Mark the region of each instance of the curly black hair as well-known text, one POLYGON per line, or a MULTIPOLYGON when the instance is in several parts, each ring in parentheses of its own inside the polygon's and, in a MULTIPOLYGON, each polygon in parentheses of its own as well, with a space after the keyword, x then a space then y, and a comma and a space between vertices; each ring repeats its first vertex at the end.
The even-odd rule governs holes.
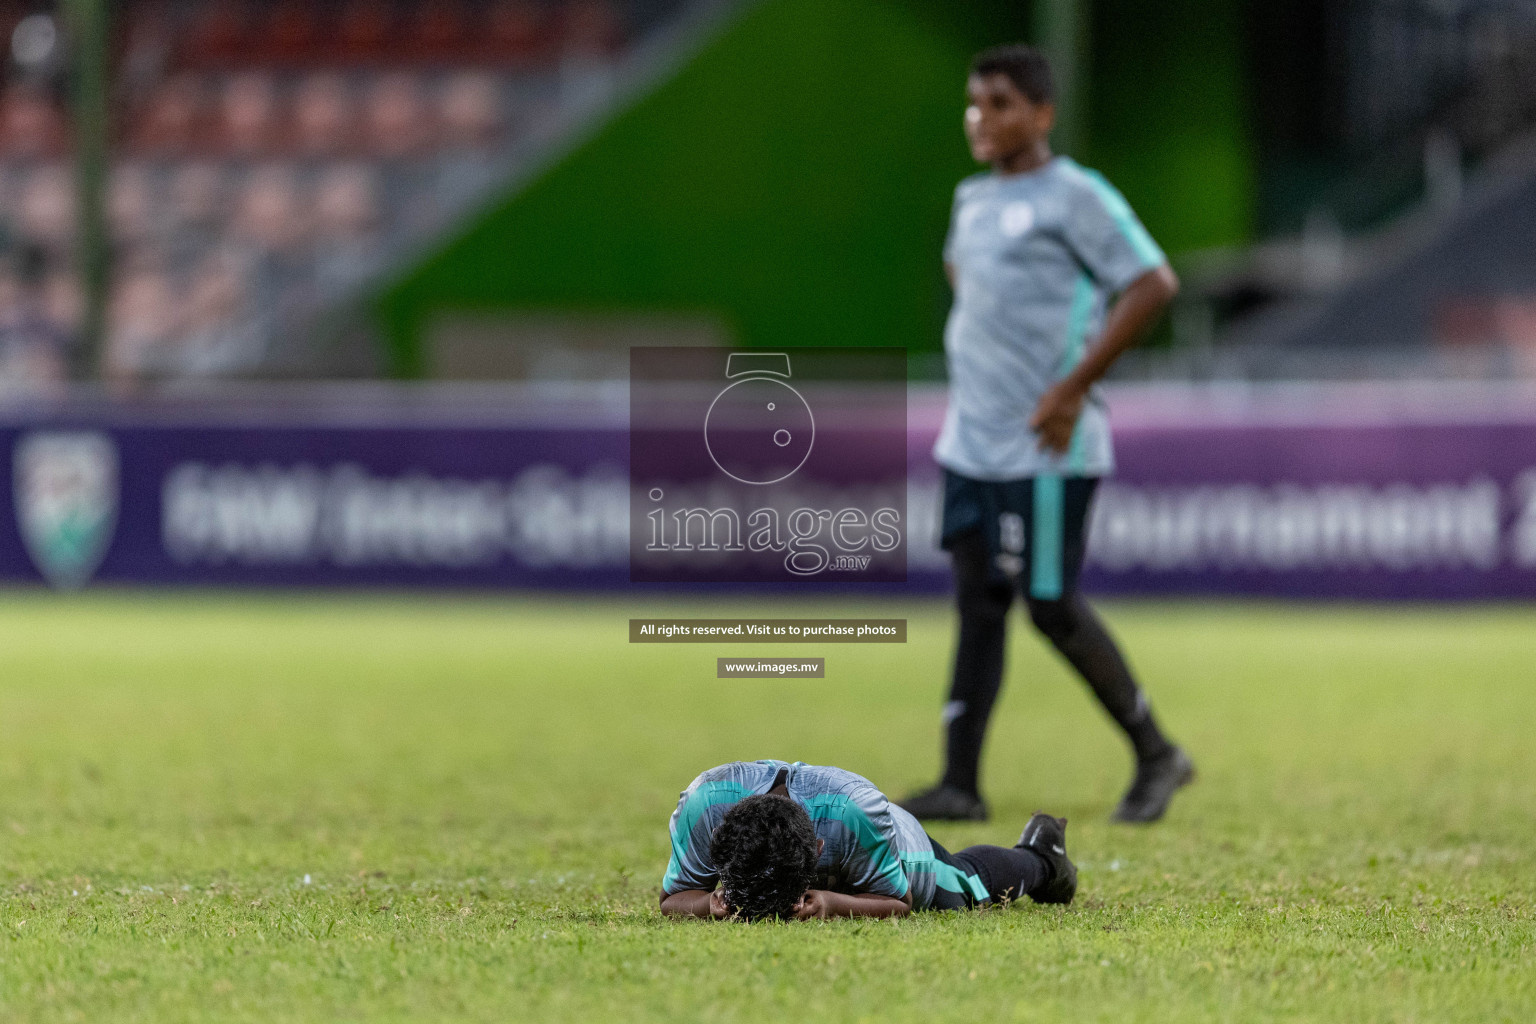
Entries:
POLYGON ((801 806, 785 796, 764 794, 746 797, 728 811, 710 839, 710 855, 718 871, 726 903, 744 920, 790 916, 799 900, 814 882, 818 853, 817 838, 809 816, 801 806))
POLYGON ((990 48, 976 55, 971 66, 972 74, 984 76, 1002 74, 1008 77, 1014 85, 1032 104, 1054 103, 1055 93, 1054 80, 1047 57, 1039 49, 1021 44, 1012 44, 990 48))

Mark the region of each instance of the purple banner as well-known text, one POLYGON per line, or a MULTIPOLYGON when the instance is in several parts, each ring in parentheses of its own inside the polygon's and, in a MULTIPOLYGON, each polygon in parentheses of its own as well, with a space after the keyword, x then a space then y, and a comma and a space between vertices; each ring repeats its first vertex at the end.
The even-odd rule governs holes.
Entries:
POLYGON ((1191 428, 1128 432, 1120 441, 1121 472, 1102 489, 1093 522, 1088 585, 1109 593, 1177 592, 1418 599, 1536 596, 1536 423, 1526 424, 1411 424, 1340 427, 1253 426, 1215 431, 1191 428))
MULTIPOLYGON (((469 417, 460 403, 432 402, 338 413, 304 408, 161 410, 114 406, 1 417, 0 581, 84 584, 648 588, 629 582, 629 442, 621 401, 603 415, 541 410, 524 403, 469 417)), ((1376 387, 1353 394, 1315 389, 1233 397, 1230 393, 1121 390, 1113 395, 1119 468, 1095 507, 1085 585, 1103 594, 1197 594, 1386 599, 1536 598, 1536 402, 1437 390, 1423 399, 1376 387)), ((936 548, 939 476, 928 453, 942 409, 941 392, 915 392, 908 423, 907 584, 867 584, 875 592, 943 590, 948 568, 936 548)))
POLYGON ((89 579, 115 583, 244 585, 611 586, 627 582, 627 440, 623 430, 566 428, 360 427, 273 425, 119 425, 100 422, 0 428, 0 450, 12 453, 8 507, 15 511, 0 527, 0 576, 70 585, 89 579), (116 494, 83 478, 106 476, 93 464, 104 459, 116 463, 116 494))
POLYGON ((1088 585, 1105 592, 1234 594, 1375 599, 1479 599, 1536 597, 1536 393, 1528 386, 1431 382, 1411 384, 1277 385, 1264 388, 1214 387, 1124 389, 1117 397, 1119 472, 1105 488, 1095 516, 1088 585))

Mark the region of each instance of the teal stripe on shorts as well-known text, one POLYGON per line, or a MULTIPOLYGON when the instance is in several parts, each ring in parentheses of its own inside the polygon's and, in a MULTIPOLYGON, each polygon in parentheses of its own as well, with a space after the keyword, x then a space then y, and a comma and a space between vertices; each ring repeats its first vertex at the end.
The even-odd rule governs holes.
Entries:
POLYGON ((990 894, 978 875, 964 873, 953 866, 938 860, 931 852, 927 853, 909 851, 901 853, 902 864, 908 874, 916 872, 934 873, 936 887, 959 894, 969 893, 978 903, 990 899, 990 894))
POLYGON ((1039 474, 1033 479, 1030 597, 1043 600, 1057 600, 1062 596, 1063 582, 1064 483, 1062 476, 1055 474, 1039 474))

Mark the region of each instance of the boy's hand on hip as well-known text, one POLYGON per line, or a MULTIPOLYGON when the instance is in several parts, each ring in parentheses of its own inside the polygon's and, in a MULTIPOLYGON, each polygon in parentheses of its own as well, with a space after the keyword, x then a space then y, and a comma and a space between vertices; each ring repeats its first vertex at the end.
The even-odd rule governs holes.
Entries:
POLYGON ((1086 398, 1086 392, 1069 380, 1064 380, 1051 387, 1041 398, 1029 422, 1029 426, 1039 436, 1039 449, 1063 455, 1069 449, 1077 422, 1080 417, 1086 398))

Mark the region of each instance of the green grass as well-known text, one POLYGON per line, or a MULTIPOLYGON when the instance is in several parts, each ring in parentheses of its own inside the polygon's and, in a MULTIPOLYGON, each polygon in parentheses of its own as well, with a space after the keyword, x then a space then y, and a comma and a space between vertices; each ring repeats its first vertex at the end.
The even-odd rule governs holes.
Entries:
POLYGON ((724 602, 712 606, 449 599, 102 595, 74 599, 0 594, 0 1021, 579 1020, 1526 1021, 1536 1006, 1536 756, 1536 615, 1529 609, 1400 609, 1120 605, 1108 610, 1172 732, 1192 750, 1203 775, 1161 826, 1138 830, 1103 823, 1127 776, 1127 756, 1083 691, 1031 637, 1018 633, 985 767, 995 822, 936 830, 948 847, 1010 839, 1036 806, 1067 814, 1083 883, 1077 904, 874 922, 742 925, 666 922, 655 911, 668 812, 695 772, 729 759, 773 756, 846 766, 896 794, 933 777, 951 618, 943 605, 724 602), (629 614, 906 614, 911 638, 905 646, 708 647, 625 644, 629 614), (774 683, 715 680, 717 653, 824 654, 828 679, 774 683))

